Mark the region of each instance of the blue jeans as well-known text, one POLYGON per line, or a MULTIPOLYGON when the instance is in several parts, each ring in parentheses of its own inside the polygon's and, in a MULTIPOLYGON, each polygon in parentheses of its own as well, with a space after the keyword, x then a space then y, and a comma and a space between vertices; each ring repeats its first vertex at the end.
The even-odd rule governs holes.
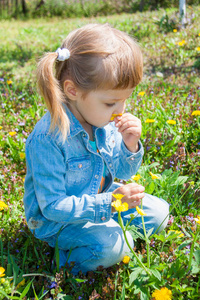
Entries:
MULTIPOLYGON (((58 239, 58 243, 60 258, 60 267, 65 265, 68 258, 68 263, 75 262, 72 272, 76 275, 80 270, 84 273, 94 270, 100 265, 106 268, 120 262, 126 254, 130 251, 124 239, 122 230, 118 223, 118 213, 114 213, 112 218, 107 222, 99 224, 95 224, 90 222, 85 222, 75 223, 68 225, 62 229, 58 236, 53 236, 46 241, 51 245, 49 246, 55 247, 56 239, 58 239)), ((162 222, 162 224, 158 232, 163 230, 166 226, 168 222, 169 206, 167 202, 154 196, 147 194, 146 193, 143 199, 143 210, 148 214, 144 218, 145 226, 147 231, 152 228, 154 233, 162 222)), ((131 209, 121 214, 125 225, 130 218, 130 214, 134 214, 138 216, 131 222, 143 232, 141 216, 137 214, 136 209, 131 209)), ((134 244, 131 234, 127 231, 127 237, 132 248, 133 248, 134 244)), ((117 187, 113 184, 113 190, 117 187)))

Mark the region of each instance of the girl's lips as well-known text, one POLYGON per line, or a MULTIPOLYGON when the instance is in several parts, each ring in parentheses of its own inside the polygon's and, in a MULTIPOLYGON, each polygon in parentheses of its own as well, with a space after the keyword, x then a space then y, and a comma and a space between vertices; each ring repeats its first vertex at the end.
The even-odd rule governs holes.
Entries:
POLYGON ((122 112, 121 114, 112 114, 110 121, 112 121, 116 118, 114 117, 121 116, 122 116, 122 112))

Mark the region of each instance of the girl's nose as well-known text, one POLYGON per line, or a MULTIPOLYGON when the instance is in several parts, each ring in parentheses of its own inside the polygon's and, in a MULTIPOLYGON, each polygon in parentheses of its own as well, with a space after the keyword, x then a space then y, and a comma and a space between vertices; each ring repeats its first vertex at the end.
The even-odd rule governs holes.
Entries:
POLYGON ((116 108, 114 114, 123 114, 125 110, 126 104, 124 101, 123 103, 119 103, 118 107, 116 108))

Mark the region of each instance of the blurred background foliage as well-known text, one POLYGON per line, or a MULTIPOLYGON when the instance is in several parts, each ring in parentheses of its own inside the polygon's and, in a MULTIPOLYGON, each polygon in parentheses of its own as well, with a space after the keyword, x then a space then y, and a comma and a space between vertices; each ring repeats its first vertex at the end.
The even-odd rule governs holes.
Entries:
MULTIPOLYGON (((162 8, 166 9, 174 7, 179 8, 179 0, 0 0, 0 19, 19 18, 26 18, 49 17, 57 16, 62 17, 86 17, 108 15, 119 13, 133 13, 138 11, 142 12, 156 10, 162 8)), ((187 0, 187 5, 196 5, 200 4, 200 0, 187 0)))

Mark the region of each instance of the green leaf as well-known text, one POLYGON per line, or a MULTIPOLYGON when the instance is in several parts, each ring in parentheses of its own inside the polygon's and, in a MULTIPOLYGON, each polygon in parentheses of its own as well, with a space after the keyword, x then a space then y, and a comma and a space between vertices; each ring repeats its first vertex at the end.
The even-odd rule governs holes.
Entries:
POLYGON ((155 269, 151 269, 152 274, 160 281, 161 281, 161 275, 159 271, 155 269))
POLYGON ((191 243, 190 239, 189 241, 186 241, 184 242, 180 245, 179 245, 178 249, 179 251, 191 243))
POLYGON ((200 267, 200 250, 196 250, 194 253, 195 260, 198 266, 199 265, 200 267))
POLYGON ((25 288, 21 294, 20 298, 18 299, 21 300, 25 297, 29 290, 32 283, 34 279, 32 279, 25 288))
POLYGON ((181 185, 185 183, 187 181, 188 177, 189 176, 179 176, 175 182, 175 185, 181 185))
POLYGON ((166 237, 160 234, 160 235, 155 234, 154 237, 158 240, 164 242, 165 242, 166 238, 166 237))
POLYGON ((130 274, 129 279, 129 284, 130 286, 142 271, 143 269, 140 267, 136 267, 138 268, 135 268, 133 272, 130 274))
POLYGON ((56 299, 61 300, 71 300, 74 298, 70 297, 72 296, 66 295, 59 293, 56 298, 56 299))
POLYGON ((151 181, 150 185, 147 186, 147 191, 146 191, 148 194, 152 194, 155 188, 155 186, 154 181, 151 181))

